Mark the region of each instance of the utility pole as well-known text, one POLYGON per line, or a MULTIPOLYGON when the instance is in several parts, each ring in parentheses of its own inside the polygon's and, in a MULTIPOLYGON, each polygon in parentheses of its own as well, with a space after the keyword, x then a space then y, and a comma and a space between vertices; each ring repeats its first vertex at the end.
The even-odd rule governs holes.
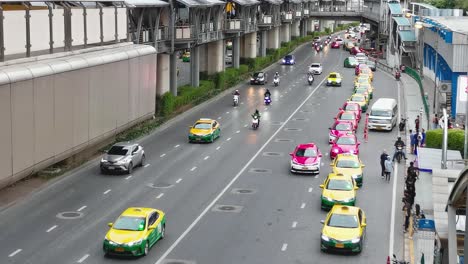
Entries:
POLYGON ((442 154, 441 169, 447 169, 447 157, 448 137, 448 121, 446 108, 443 108, 443 117, 442 115, 443 121, 443 129, 442 150, 442 154))
POLYGON ((468 71, 465 79, 466 81, 464 85, 465 85, 465 91, 464 91, 466 95, 465 96, 466 99, 465 104, 465 111, 464 134, 465 132, 464 139, 464 153, 463 157, 466 161, 468 158, 468 71))
POLYGON ((434 77, 434 95, 433 110, 435 114, 438 113, 438 104, 439 98, 438 100, 437 83, 438 57, 438 45, 439 33, 439 29, 437 26, 436 35, 436 39, 434 47, 435 53, 435 58, 434 77))

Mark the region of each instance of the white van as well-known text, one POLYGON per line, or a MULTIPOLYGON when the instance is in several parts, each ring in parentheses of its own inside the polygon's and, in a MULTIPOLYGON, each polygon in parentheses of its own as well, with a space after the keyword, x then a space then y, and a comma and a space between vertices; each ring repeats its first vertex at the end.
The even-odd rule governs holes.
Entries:
POLYGON ((371 110, 369 114, 368 127, 369 130, 373 129, 376 130, 387 130, 391 131, 397 122, 398 114, 398 108, 397 103, 395 99, 387 98, 380 98, 372 105, 371 110))

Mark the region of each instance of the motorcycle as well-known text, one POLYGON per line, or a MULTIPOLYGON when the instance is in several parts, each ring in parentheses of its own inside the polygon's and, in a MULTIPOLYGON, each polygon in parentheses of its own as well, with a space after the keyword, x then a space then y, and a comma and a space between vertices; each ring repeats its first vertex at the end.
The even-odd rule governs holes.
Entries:
POLYGON ((405 127, 407 119, 403 118, 404 117, 401 117, 399 125, 399 131, 404 131, 405 129, 405 127))
POLYGON ((399 81, 401 76, 401 75, 400 71, 396 71, 395 76, 396 80, 399 81))
POLYGON ((271 98, 269 96, 265 96, 264 99, 265 106, 266 105, 270 105, 271 102, 271 98))
POLYGON ((280 77, 274 77, 273 82, 274 86, 278 86, 280 81, 279 78, 280 77))
POLYGON ((314 80, 314 77, 311 75, 308 76, 308 81, 309 85, 313 85, 312 84, 314 80))
POLYGON ((315 49, 317 52, 320 52, 320 46, 316 46, 315 49))
POLYGON ((233 98, 233 104, 234 106, 238 106, 239 102, 239 95, 234 95, 233 98))
POLYGON ((259 126, 259 119, 257 117, 253 117, 252 122, 252 127, 255 131, 259 126))
POLYGON ((403 155, 402 150, 403 152, 403 147, 401 146, 397 146, 396 148, 397 150, 396 157, 399 164, 401 161, 401 159, 403 155))
MULTIPOLYGON (((409 264, 409 262, 403 260, 399 260, 397 259, 395 254, 393 254, 393 258, 391 259, 391 263, 394 264, 409 264)), ((391 264, 390 263, 390 257, 387 258, 387 263, 391 264)))

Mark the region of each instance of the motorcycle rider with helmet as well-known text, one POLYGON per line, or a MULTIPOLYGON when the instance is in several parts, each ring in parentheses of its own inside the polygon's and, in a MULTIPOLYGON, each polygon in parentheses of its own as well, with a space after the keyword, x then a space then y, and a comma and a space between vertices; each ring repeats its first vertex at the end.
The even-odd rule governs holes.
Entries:
POLYGON ((399 152, 401 153, 405 160, 407 159, 405 151, 403 150, 406 145, 405 144, 401 138, 402 137, 398 137, 398 138, 394 145, 395 147, 395 151, 393 156, 392 161, 394 161, 396 156, 399 152), (397 149, 400 147, 401 147, 401 150, 397 149))

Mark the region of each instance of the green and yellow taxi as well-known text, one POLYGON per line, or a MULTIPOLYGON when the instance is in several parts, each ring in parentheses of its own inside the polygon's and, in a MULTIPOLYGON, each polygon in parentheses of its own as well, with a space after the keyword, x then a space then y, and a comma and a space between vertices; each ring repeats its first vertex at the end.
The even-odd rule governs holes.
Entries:
POLYGON ((220 127, 219 123, 215 120, 207 118, 202 118, 198 120, 197 120, 193 126, 190 126, 189 135, 188 134, 188 139, 190 143, 195 142, 214 142, 215 139, 220 137, 220 127))
POLYGON ((369 95, 369 99, 372 99, 373 98, 373 94, 374 88, 371 83, 358 83, 358 84, 355 88, 355 93, 356 91, 356 90, 362 88, 367 89, 367 91, 369 95))
POLYGON ((354 68, 359 64, 355 57, 349 57, 344 60, 344 67, 347 68, 354 68))
POLYGON ((370 96, 368 90, 365 88, 358 87, 358 89, 357 87, 354 91, 354 94, 361 94, 365 96, 367 101, 370 101, 370 96))
POLYGON ((365 166, 361 161, 357 155, 349 153, 342 153, 337 155, 330 165, 332 168, 332 172, 336 174, 340 174, 349 175, 356 181, 357 186, 361 187, 363 183, 363 169, 365 166))
POLYGON ((341 86, 342 81, 342 77, 340 73, 335 72, 331 72, 328 76, 326 85, 329 86, 341 86))
POLYGON ((137 207, 130 207, 121 214, 114 223, 109 223, 110 230, 106 234, 103 244, 103 249, 105 254, 128 256, 138 256, 147 255, 150 248, 159 240, 164 238, 165 234, 165 225, 166 221, 164 212, 158 209, 137 207))
POLYGON ((359 188, 354 180, 350 175, 342 174, 330 173, 322 185, 319 186, 322 188, 321 201, 321 208, 327 210, 333 207, 335 204, 348 205, 354 206, 356 201, 356 192, 359 188))
POLYGON ((367 97, 365 95, 359 94, 354 94, 346 101, 358 103, 360 105, 363 112, 366 112, 368 107, 369 102, 367 97))
POLYGON ((360 71, 359 75, 364 75, 364 74, 368 75, 372 83, 374 75, 373 71, 370 68, 364 67, 360 69, 360 71))
POLYGON ((190 62, 190 53, 191 52, 187 51, 183 53, 182 57, 182 61, 185 62, 190 62))
POLYGON ((326 251, 330 250, 344 252, 358 253, 362 251, 366 232, 366 217, 364 212, 360 207, 341 205, 334 205, 327 215, 326 219, 321 221, 323 225, 321 233, 321 250, 326 251))

